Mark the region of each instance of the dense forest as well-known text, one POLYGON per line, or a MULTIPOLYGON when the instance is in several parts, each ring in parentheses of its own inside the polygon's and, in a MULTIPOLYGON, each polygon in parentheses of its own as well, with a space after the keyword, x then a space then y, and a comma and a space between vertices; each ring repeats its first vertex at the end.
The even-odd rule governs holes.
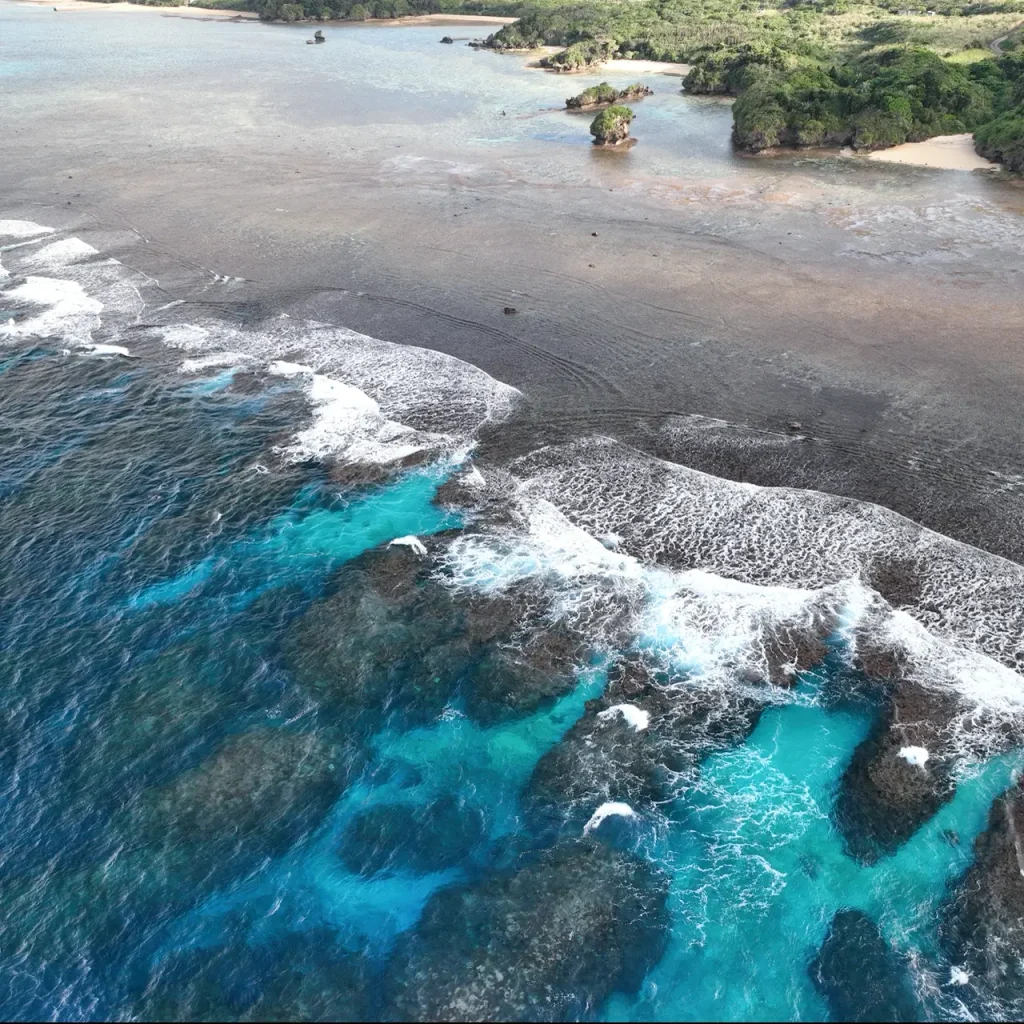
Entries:
MULTIPOLYGON (((251 10, 267 21, 386 19, 428 13, 505 15, 519 19, 488 36, 486 45, 499 51, 559 46, 542 63, 556 71, 588 71, 612 56, 682 62, 692 66, 683 84, 688 92, 734 95, 734 139, 740 148, 756 151, 781 145, 800 146, 847 144, 862 148, 877 148, 949 133, 974 132, 979 153, 1024 172, 1024 0, 874 0, 869 4, 837 0, 354 0, 193 0, 194 6, 251 10)), ((180 0, 140 0, 158 4, 180 0)))

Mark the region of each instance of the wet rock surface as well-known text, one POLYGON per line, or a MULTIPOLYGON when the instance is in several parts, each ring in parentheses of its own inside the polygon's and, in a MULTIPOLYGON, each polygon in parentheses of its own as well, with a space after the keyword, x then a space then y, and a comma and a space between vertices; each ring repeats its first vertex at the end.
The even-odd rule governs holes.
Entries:
POLYGON ((692 772, 705 754, 742 741, 755 727, 764 705, 751 694, 690 686, 685 680, 668 677, 642 658, 629 658, 612 665, 604 695, 587 702, 585 713, 559 742, 539 760, 527 787, 526 800, 532 811, 557 820, 587 819, 599 804, 611 801, 638 804, 668 798, 679 778, 692 772), (636 709, 624 714, 621 707, 636 709))
POLYGON ((921 1018, 913 996, 906 965, 889 946, 870 917, 858 910, 841 910, 834 916, 822 945, 808 967, 808 973, 815 988, 828 1006, 829 1019, 835 1021, 915 1021, 921 1018))
POLYGON ((872 732, 856 749, 840 783, 833 816, 850 856, 870 864, 879 858, 893 853, 944 805, 955 793, 950 727, 960 708, 957 696, 906 679, 896 683, 872 732))
POLYGON ((984 997, 993 998, 997 1005, 979 1008, 980 1017, 996 1015, 1019 1019, 1024 1003, 1021 993, 1024 989, 1024 783, 1018 780, 1015 785, 997 797, 991 806, 985 830, 979 834, 974 845, 974 862, 955 884, 941 914, 941 936, 953 963, 963 965, 984 997))
POLYGON ((523 863, 517 870, 435 893, 414 930, 400 937, 385 984, 391 999, 384 1018, 398 1020, 569 1020, 597 1013, 605 999, 614 991, 634 992, 664 951, 669 920, 665 907, 668 881, 646 862, 593 841, 565 843, 523 863))
POLYGON ((465 859, 484 836, 484 818, 479 810, 459 806, 455 798, 447 796, 427 806, 404 804, 380 804, 357 815, 343 836, 339 853, 344 864, 352 873, 369 876, 384 872, 403 871, 420 875, 452 868, 465 859))
POLYGON ((549 619, 550 604, 540 591, 523 587, 495 595, 464 594, 438 579, 436 555, 446 542, 444 537, 425 538, 428 554, 422 557, 407 547, 381 547, 350 562, 334 578, 331 596, 314 604, 296 624, 284 653, 297 681, 319 700, 368 722, 395 709, 411 722, 431 720, 451 701, 462 701, 471 717, 486 724, 527 713, 569 691, 576 683, 575 667, 586 652, 580 635, 549 619))

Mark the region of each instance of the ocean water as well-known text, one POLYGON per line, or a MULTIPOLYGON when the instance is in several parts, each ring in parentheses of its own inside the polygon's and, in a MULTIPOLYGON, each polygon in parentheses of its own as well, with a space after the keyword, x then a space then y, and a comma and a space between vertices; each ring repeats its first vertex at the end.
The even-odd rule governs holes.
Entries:
POLYGON ((838 1012, 810 970, 838 911, 863 911, 891 949, 900 984, 885 984, 848 956, 833 987, 863 985, 884 1013, 970 1019, 990 994, 946 954, 937 925, 950 886, 968 865, 992 801, 1015 777, 1024 686, 1014 669, 1024 569, 930 533, 885 510, 819 494, 730 484, 593 437, 498 464, 477 455, 481 430, 513 430, 522 394, 451 356, 270 314, 240 325, 167 301, 148 280, 79 240, 30 221, 0 221, 0 655, 5 683, 0 714, 0 1012, 12 1019, 387 1019, 442 1016, 628 1020, 822 1019, 838 1012), (939 729, 956 793, 883 857, 855 858, 835 812, 849 764, 882 715, 887 696, 869 687, 855 660, 873 644, 898 643, 911 652, 929 692, 954 703, 939 729), (876 563, 910 551, 918 561, 923 610, 900 610, 879 596, 876 563), (607 708, 626 664, 644 666, 641 686, 607 708), (816 637, 811 659, 790 641, 795 632, 816 637))

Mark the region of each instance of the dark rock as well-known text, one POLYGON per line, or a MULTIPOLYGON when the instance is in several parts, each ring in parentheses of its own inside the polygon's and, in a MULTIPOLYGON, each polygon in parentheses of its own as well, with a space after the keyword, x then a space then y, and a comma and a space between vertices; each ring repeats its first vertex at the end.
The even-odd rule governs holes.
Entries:
POLYGON ((974 842, 974 862, 952 887, 950 897, 941 911, 940 936, 954 964, 964 965, 983 998, 993 999, 1002 1005, 979 1010, 981 1019, 1020 1019, 1024 1006, 1024 784, 1020 780, 995 799, 990 809, 986 828, 974 842))
POLYGON ((621 801, 631 805, 667 799, 681 774, 692 772, 704 755, 743 740, 755 726, 763 706, 751 697, 734 692, 690 687, 684 680, 661 675, 645 660, 633 658, 618 662, 610 669, 608 684, 602 696, 587 702, 585 713, 535 767, 526 791, 526 804, 533 814, 579 826, 605 801, 621 801), (621 712, 611 710, 619 705, 630 705, 650 716, 648 726, 638 731, 621 712))
POLYGON ((915 605, 921 600, 923 584, 923 565, 916 557, 878 556, 871 563, 865 575, 865 582, 879 592, 883 598, 895 607, 915 605))
POLYGON ((446 36, 442 37, 440 41, 443 44, 453 44, 454 40, 450 36, 446 36))
MULTIPOLYGON (((344 566, 334 578, 331 596, 313 604, 295 626, 285 645, 287 659, 297 681, 319 700, 331 704, 351 721, 360 716, 372 725, 394 709, 413 722, 433 719, 453 699, 463 698, 469 715, 487 723, 532 711, 572 689, 576 682, 575 667, 585 652, 580 635, 549 620, 550 601, 541 591, 523 588, 490 598, 453 589, 440 580, 434 556, 420 557, 403 547, 384 547, 363 555, 344 566)), ((427 539, 428 546, 445 542, 427 539)))
POLYGON ((830 651, 826 641, 836 627, 837 617, 831 608, 814 609, 810 616, 800 620, 789 620, 770 624, 765 631, 762 642, 762 655, 763 667, 755 675, 758 679, 782 687, 790 687, 796 684, 800 674, 822 663, 830 651))
POLYGON ((506 306, 503 311, 505 315, 512 315, 518 313, 515 307, 506 306))
POLYGON ((399 938, 385 985, 389 998, 386 1020, 497 1020, 556 1021, 594 1015, 612 992, 636 992, 647 971, 663 955, 670 921, 665 908, 667 880, 643 860, 590 841, 561 844, 522 864, 516 871, 491 876, 464 886, 441 890, 429 900, 415 929, 399 938))
POLYGON ((359 814, 346 831, 339 852, 342 860, 352 873, 366 876, 397 870, 419 875, 451 868, 463 861, 484 837, 484 820, 480 810, 461 807, 453 797, 447 796, 426 807, 407 804, 379 804, 359 814))
POLYGON ((830 1021, 915 1021, 919 1019, 906 965, 891 949, 870 917, 858 910, 841 910, 834 916, 823 944, 807 969, 812 983, 828 1006, 830 1021))
POLYGON ((954 795, 955 787, 952 775, 953 755, 949 725, 961 705, 955 695, 905 679, 895 684, 884 710, 868 737, 857 748, 841 780, 833 817, 851 856, 867 864, 893 852, 954 795), (928 751, 927 763, 919 765, 900 755, 900 749, 918 746, 928 751))

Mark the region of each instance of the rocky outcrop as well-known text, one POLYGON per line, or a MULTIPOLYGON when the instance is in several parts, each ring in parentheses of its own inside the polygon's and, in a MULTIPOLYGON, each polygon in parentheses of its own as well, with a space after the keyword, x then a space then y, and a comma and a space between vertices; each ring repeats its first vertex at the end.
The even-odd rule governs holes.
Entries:
POLYGON ((952 738, 949 727, 961 708, 958 698, 953 692, 902 679, 896 682, 871 733, 857 748, 841 780, 833 817, 850 855, 865 863, 874 863, 879 857, 892 854, 954 794, 952 738))
POLYGON ((981 998, 994 1000, 998 1005, 979 1010, 981 1017, 1019 1019, 1024 1008, 1024 784, 1019 779, 1012 787, 996 798, 990 809, 986 828, 975 840, 973 863, 954 886, 941 914, 941 933, 944 945, 953 963, 966 970, 981 998))
POLYGON ((833 918, 821 947, 807 969, 813 985, 828 1007, 829 1019, 835 1021, 897 1022, 919 1020, 906 965, 891 949, 870 917, 858 910, 840 910, 833 918))
POLYGON ((647 862, 590 840, 563 844, 523 861, 515 871, 493 875, 463 886, 441 890, 429 900, 416 927, 399 938, 385 984, 389 1002, 384 1018, 395 1020, 468 1020, 555 1021, 593 1016, 612 992, 636 992, 646 972, 662 956, 668 935, 667 880, 647 862))
POLYGON ((630 124, 635 116, 628 107, 613 105, 601 112, 594 120, 591 125, 590 130, 595 145, 608 146, 618 146, 626 143, 629 139, 630 124))
POLYGON ((565 73, 577 73, 593 69, 614 56, 616 52, 615 44, 606 40, 589 39, 574 43, 565 49, 540 60, 540 66, 549 70, 565 73))
POLYGON ((609 106, 621 101, 634 101, 653 94, 653 90, 639 83, 631 85, 621 90, 617 90, 605 81, 598 86, 590 87, 579 94, 566 99, 566 109, 574 111, 583 111, 596 109, 609 106))
POLYGON ((451 37, 447 35, 441 38, 440 43, 445 44, 453 44, 455 40, 451 37))
POLYGON ((585 713, 559 742, 540 759, 530 779, 524 799, 531 815, 558 825, 566 823, 576 832, 601 804, 617 801, 636 807, 669 798, 680 776, 685 778, 709 752, 741 742, 757 724, 763 705, 750 695, 735 691, 689 685, 685 679, 667 676, 642 658, 620 660, 609 671, 609 680, 603 696, 587 702, 585 713))

